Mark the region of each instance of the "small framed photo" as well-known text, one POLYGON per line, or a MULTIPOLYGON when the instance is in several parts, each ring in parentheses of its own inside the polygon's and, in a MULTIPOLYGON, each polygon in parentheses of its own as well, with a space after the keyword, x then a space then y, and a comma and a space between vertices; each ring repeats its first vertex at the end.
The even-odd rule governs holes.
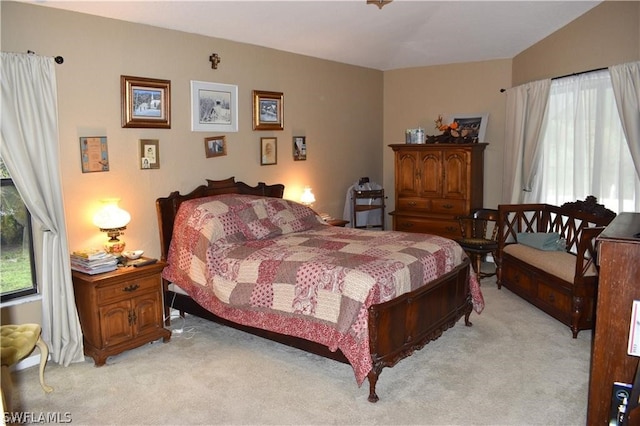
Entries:
POLYGON ((228 155, 227 154, 226 136, 216 136, 212 137, 204 138, 205 146, 205 150, 206 158, 222 156, 228 155))
POLYGON ((293 136, 293 157, 294 161, 306 160, 307 151, 306 150, 306 137, 302 136, 293 136))
POLYGON ((283 93, 277 92, 262 91, 254 90, 253 93, 253 130, 283 130, 283 93))
POLYGON ((489 113, 475 113, 473 114, 452 114, 445 119, 446 124, 455 122, 459 124, 457 129, 461 136, 471 138, 476 142, 484 142, 489 113))
POLYGON ((150 139, 140 139, 140 169, 160 169, 159 146, 159 141, 150 139))
POLYGON ((109 161, 108 154, 107 137, 104 136, 100 137, 80 137, 81 162, 82 168, 82 172, 84 173, 109 171, 109 161))
POLYGON ((171 102, 170 85, 170 81, 157 79, 127 76, 122 75, 121 78, 121 92, 122 128, 171 128, 171 123, 170 116, 171 112, 170 107, 171 102))
POLYGON ((191 119, 192 123, 191 130, 203 132, 238 132, 238 87, 234 85, 204 82, 200 81, 191 81, 191 119))
POLYGON ((277 164, 277 138, 273 137, 264 137, 260 139, 261 145, 261 165, 273 165, 277 164))

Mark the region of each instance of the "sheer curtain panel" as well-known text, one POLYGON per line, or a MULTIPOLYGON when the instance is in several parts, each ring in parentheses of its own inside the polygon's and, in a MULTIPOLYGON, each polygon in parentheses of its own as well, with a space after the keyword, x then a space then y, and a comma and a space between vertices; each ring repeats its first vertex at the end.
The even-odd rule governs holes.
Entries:
POLYGON ((592 195, 614 212, 640 211, 640 183, 623 129, 615 98, 609 70, 602 70, 554 80, 551 86, 543 142, 542 155, 531 198, 528 202, 542 202, 558 205, 592 195))
POLYGON ((43 337, 48 343, 52 360, 66 366, 73 362, 84 361, 82 335, 75 304, 71 275, 59 162, 57 100, 55 66, 53 58, 24 54, 0 52, 0 83, 1 87, 0 102, 1 127, 0 134, 0 152, 17 188, 32 216, 36 237, 42 240, 41 251, 35 254, 40 263, 41 275, 39 279, 43 310, 43 337))
POLYGON ((542 80, 518 86, 507 90, 507 110, 505 134, 504 173, 502 197, 502 203, 506 204, 523 202, 526 192, 530 191, 534 176, 537 170, 537 160, 539 156, 539 145, 541 130, 545 113, 551 80, 542 80))
POLYGON ((623 128, 638 178, 640 179, 640 62, 634 62, 632 63, 624 64, 613 66, 609 68, 614 93, 623 128))

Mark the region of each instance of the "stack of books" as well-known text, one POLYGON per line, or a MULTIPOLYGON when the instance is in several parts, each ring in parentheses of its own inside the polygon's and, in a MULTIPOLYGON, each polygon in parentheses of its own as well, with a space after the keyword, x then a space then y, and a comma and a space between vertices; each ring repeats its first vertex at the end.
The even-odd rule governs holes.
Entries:
POLYGON ((100 249, 90 249, 86 250, 78 250, 71 253, 71 269, 91 275, 117 270, 118 258, 100 249))

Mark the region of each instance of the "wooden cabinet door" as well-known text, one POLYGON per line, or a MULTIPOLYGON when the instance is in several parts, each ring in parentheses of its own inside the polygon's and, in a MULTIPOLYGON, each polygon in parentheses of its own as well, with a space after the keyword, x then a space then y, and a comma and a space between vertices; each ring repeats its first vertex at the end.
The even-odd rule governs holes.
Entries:
POLYGON ((133 336, 133 330, 131 324, 132 320, 131 316, 130 301, 128 300, 117 302, 99 307, 100 325, 102 340, 102 347, 107 347, 111 345, 116 345, 130 340, 133 336))
POLYGON ((444 179, 442 187, 442 195, 444 198, 461 199, 467 199, 469 196, 468 181, 470 170, 468 169, 470 165, 469 156, 469 152, 461 149, 452 149, 444 151, 443 157, 444 179))
POLYGON ((159 292, 154 292, 139 296, 132 300, 132 310, 135 314, 135 321, 133 324, 135 336, 150 332, 155 332, 158 328, 162 327, 162 305, 159 292))
POLYGON ((397 154, 396 159, 396 165, 395 174, 397 195, 401 197, 416 197, 419 193, 419 182, 418 178, 420 169, 419 158, 419 153, 414 151, 402 151, 397 154))
POLYGON ((437 198, 442 196, 442 177, 443 179, 442 151, 436 150, 431 151, 418 152, 420 160, 419 181, 419 191, 418 195, 422 197, 437 198))

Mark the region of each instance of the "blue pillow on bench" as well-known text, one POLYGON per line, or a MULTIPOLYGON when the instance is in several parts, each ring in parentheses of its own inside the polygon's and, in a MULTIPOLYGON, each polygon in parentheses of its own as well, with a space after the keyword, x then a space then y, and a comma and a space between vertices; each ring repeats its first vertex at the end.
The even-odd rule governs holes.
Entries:
POLYGON ((543 251, 566 251, 566 243, 564 239, 561 239, 560 234, 555 232, 546 233, 538 232, 525 232, 521 233, 517 233, 517 242, 543 251))

